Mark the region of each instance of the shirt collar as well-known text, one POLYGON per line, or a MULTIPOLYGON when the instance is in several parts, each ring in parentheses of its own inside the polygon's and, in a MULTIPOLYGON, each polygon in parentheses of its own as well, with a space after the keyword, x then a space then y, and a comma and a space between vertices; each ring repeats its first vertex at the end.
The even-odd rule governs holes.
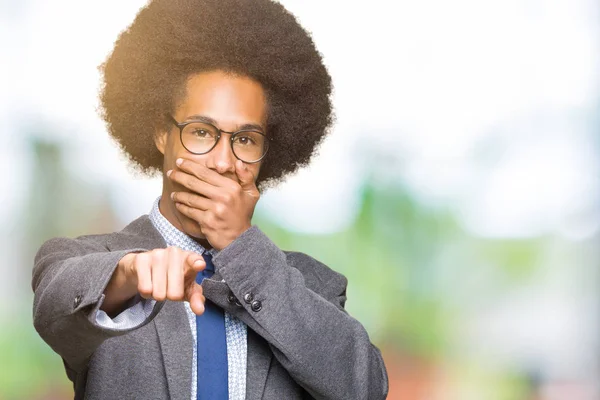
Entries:
POLYGON ((187 251, 191 251, 200 254, 207 252, 212 255, 215 255, 212 249, 208 251, 190 236, 179 230, 170 223, 161 213, 159 207, 159 202, 162 196, 159 196, 154 202, 151 210, 149 214, 149 218, 155 229, 159 232, 166 242, 167 246, 175 246, 187 251))

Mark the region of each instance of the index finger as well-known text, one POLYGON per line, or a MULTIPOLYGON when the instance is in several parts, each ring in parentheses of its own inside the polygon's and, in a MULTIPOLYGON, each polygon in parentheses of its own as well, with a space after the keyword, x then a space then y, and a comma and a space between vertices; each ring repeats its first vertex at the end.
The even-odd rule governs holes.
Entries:
POLYGON ((201 164, 188 159, 178 158, 176 161, 176 165, 182 170, 191 174, 201 180, 214 186, 221 187, 226 185, 229 183, 229 179, 201 164))

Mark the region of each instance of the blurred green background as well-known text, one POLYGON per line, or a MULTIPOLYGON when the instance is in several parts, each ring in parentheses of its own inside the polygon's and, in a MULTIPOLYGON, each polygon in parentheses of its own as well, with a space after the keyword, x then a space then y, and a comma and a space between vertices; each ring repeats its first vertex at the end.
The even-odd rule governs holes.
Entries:
MULTIPOLYGON (((306 252, 349 278, 347 310, 366 327, 373 341, 382 349, 390 378, 390 399, 583 399, 600 399, 599 312, 600 160, 599 5, 588 1, 467 1, 387 2, 378 0, 365 7, 351 2, 283 2, 312 33, 334 78, 337 123, 311 167, 263 195, 253 221, 283 249, 306 252), (332 28, 331 20, 342 11, 345 17, 332 28)), ((73 396, 60 359, 39 337, 31 325, 31 267, 35 252, 46 238, 116 231, 137 216, 148 212, 161 184, 130 171, 95 113, 98 76, 95 67, 104 59, 119 31, 129 24, 143 1, 63 2, 0 1, 0 43, 5 55, 0 66, 0 114, 2 199, 0 309, 0 399, 67 399, 73 396)))

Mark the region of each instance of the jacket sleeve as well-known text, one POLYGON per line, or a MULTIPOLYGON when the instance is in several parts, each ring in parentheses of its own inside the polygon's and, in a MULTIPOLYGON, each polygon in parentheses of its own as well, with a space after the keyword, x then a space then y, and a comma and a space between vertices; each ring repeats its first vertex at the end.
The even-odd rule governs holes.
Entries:
POLYGON ((277 360, 304 389, 317 399, 382 399, 386 397, 388 389, 387 373, 379 350, 372 344, 364 327, 344 310, 347 279, 306 255, 297 252, 290 258, 254 225, 212 259, 219 272, 231 290, 246 310, 242 315, 242 320, 269 343, 277 360))
POLYGON ((78 373, 85 368, 90 357, 98 346, 106 339, 125 334, 148 323, 158 312, 164 303, 157 303, 152 312, 142 323, 129 329, 114 329, 104 327, 97 322, 97 315, 104 298, 104 291, 120 259, 128 253, 147 250, 143 249, 134 249, 110 252, 101 242, 98 237, 85 236, 75 239, 59 238, 51 239, 43 244, 36 255, 32 277, 32 287, 34 292, 33 315, 34 327, 46 343, 62 357, 68 368, 78 373))

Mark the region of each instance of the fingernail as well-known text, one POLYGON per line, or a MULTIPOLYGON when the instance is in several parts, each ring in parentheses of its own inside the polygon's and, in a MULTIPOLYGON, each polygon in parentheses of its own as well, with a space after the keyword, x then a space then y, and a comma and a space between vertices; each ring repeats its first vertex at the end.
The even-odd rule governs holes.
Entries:
POLYGON ((176 161, 176 165, 180 166, 183 162, 183 159, 182 158, 178 158, 176 161))
POLYGON ((193 267, 200 267, 202 264, 202 260, 198 259, 200 260, 196 260, 193 265, 195 266, 193 267))
POLYGON ((174 193, 173 191, 170 195, 171 199, 174 200, 175 191, 174 193))
POLYGON ((168 170, 166 173, 167 177, 169 177, 171 175, 172 171, 173 170, 168 170))

